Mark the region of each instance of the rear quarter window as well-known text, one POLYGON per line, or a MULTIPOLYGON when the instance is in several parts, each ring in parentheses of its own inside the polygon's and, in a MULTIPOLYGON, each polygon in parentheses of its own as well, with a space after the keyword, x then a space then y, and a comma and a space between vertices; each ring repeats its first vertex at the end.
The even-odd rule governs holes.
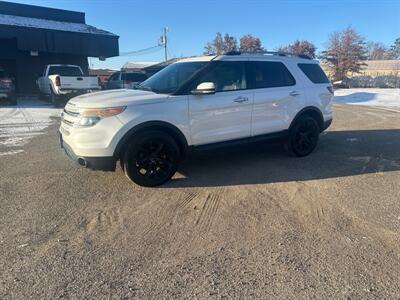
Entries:
POLYGON ((307 77, 314 83, 330 83, 329 79, 319 65, 317 64, 300 63, 298 66, 307 77))

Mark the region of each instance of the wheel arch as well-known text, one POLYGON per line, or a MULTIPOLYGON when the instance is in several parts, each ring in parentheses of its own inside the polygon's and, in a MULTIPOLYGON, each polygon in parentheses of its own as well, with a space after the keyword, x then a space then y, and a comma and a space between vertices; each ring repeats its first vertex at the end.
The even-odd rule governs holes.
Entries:
POLYGON ((119 159, 131 138, 136 134, 145 131, 152 130, 156 130, 164 132, 172 136, 177 143, 180 150, 181 156, 184 157, 188 150, 188 143, 184 135, 179 128, 172 124, 164 121, 148 121, 137 125, 132 128, 122 137, 118 143, 114 152, 114 158, 119 159))
POLYGON ((322 112, 317 107, 313 106, 308 106, 299 111, 296 115, 292 121, 290 126, 289 129, 290 130, 297 120, 301 117, 307 115, 313 117, 318 123, 321 132, 324 128, 324 120, 322 112))

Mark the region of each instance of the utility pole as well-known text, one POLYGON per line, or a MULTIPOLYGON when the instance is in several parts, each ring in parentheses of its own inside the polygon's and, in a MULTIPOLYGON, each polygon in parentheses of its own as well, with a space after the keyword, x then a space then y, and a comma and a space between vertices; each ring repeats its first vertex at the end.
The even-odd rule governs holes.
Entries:
POLYGON ((165 61, 169 60, 168 59, 167 54, 167 33, 168 27, 164 27, 163 30, 164 31, 163 35, 164 51, 165 61))

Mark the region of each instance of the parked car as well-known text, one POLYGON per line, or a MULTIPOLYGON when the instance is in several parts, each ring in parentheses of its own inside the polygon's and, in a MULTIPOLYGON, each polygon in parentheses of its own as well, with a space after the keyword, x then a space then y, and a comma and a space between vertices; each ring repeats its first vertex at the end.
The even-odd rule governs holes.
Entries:
POLYGON ((103 89, 107 90, 112 89, 130 89, 134 88, 134 87, 147 79, 147 75, 141 72, 125 71, 119 71, 114 73, 113 73, 108 80, 104 83, 103 88, 103 89))
POLYGON ((3 68, 0 68, 0 102, 6 101, 11 103, 12 105, 16 105, 17 103, 16 95, 15 86, 13 78, 10 77, 3 68))
POLYGON ((97 76, 85 76, 81 68, 76 65, 70 65, 52 64, 46 66, 43 73, 43 76, 37 79, 37 83, 42 97, 50 98, 52 103, 56 105, 58 104, 58 100, 63 97, 71 97, 82 94, 101 89, 99 80, 97 76))
POLYGON ((60 131, 61 144, 67 154, 81 165, 94 169, 114 170, 118 159, 127 177, 141 186, 154 186, 162 184, 171 178, 177 170, 180 159, 191 149, 205 149, 215 146, 253 141, 282 141, 289 154, 300 157, 308 155, 315 149, 321 132, 330 126, 332 119, 331 99, 334 93, 330 82, 316 60, 280 54, 249 54, 235 52, 224 55, 200 57, 184 59, 167 67, 142 83, 137 90, 114 90, 79 96, 70 100, 64 109, 60 131))

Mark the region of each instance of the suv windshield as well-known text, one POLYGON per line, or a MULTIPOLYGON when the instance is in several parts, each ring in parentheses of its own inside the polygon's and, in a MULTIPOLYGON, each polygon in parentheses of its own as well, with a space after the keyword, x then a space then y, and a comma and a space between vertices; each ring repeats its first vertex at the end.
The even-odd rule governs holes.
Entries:
POLYGON ((81 76, 83 75, 81 71, 78 67, 66 66, 52 66, 49 68, 48 75, 73 76, 81 76))
POLYGON ((136 88, 138 89, 149 90, 156 93, 165 94, 169 94, 174 92, 185 82, 201 69, 209 63, 207 62, 185 62, 183 63, 175 63, 163 69, 145 81, 136 88))

